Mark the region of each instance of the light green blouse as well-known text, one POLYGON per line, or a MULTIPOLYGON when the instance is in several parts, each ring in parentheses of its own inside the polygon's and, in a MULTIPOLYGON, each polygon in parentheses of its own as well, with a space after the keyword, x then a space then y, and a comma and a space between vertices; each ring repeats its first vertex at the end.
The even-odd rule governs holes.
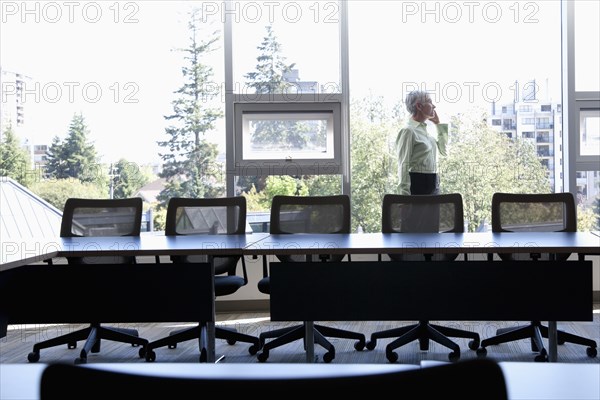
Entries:
POLYGON ((398 172, 399 176, 399 194, 410 195, 410 177, 409 172, 430 173, 437 173, 437 150, 441 156, 446 156, 446 146, 448 138, 448 124, 437 124, 437 139, 427 133, 427 123, 420 123, 410 118, 406 127, 402 128, 398 134, 396 141, 396 146, 399 158, 398 172))

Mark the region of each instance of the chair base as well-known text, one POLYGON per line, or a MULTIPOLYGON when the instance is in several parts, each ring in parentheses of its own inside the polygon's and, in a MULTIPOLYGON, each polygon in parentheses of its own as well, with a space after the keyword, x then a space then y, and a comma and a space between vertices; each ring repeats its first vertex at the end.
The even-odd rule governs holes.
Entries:
MULTIPOLYGON (((531 340, 531 351, 540 353, 535 357, 535 361, 548 361, 547 352, 544 347, 542 338, 548 338, 548 327, 541 324, 541 321, 532 321, 531 324, 509 328, 498 329, 496 336, 486 339, 481 342, 481 347, 478 351, 478 355, 485 356, 487 353, 486 346, 495 345, 528 338, 531 340)), ((558 344, 563 344, 567 342, 587 346, 586 352, 588 356, 593 357, 597 356, 597 343, 593 340, 558 330, 557 333, 557 340, 558 344)))
POLYGON ((402 346, 415 340, 419 340, 420 350, 425 351, 429 349, 429 341, 432 340, 452 350, 449 356, 449 361, 456 361, 460 359, 460 348, 456 343, 449 339, 449 337, 467 338, 473 339, 469 342, 469 348, 475 350, 479 347, 480 341, 479 333, 454 328, 431 324, 427 321, 419 321, 419 323, 411 325, 373 333, 370 340, 367 344, 367 349, 372 350, 375 348, 377 339, 398 337, 386 346, 386 358, 392 363, 398 361, 398 355, 394 350, 402 346))
MULTIPOLYGON (((208 349, 207 336, 207 329, 206 325, 202 323, 194 327, 170 332, 169 336, 163 338, 148 344, 146 355, 146 361, 155 361, 155 354, 153 350, 157 348, 167 346, 171 349, 176 348, 178 343, 190 340, 197 339, 198 341, 200 353, 200 362, 207 362, 207 353, 208 349)), ((260 342, 257 337, 237 332, 235 329, 223 327, 215 327, 215 338, 227 340, 228 344, 233 345, 238 341, 252 344, 248 350, 251 355, 256 354, 260 348, 260 342)))
MULTIPOLYGON (((282 328, 262 333, 259 335, 262 351, 257 357, 260 362, 264 362, 268 359, 270 350, 300 339, 304 339, 304 347, 306 350, 305 335, 306 331, 305 324, 282 328), (274 339, 265 344, 265 339, 274 339)), ((354 345, 355 350, 361 351, 365 347, 366 339, 363 334, 326 326, 315 324, 313 329, 314 335, 314 342, 328 351, 323 357, 323 361, 327 363, 331 362, 335 357, 335 347, 325 337, 332 337, 348 339, 356 339, 357 341, 354 345)))
POLYGON ((75 359, 74 364, 82 364, 87 362, 87 356, 89 352, 96 353, 100 352, 101 342, 102 339, 125 343, 129 343, 135 346, 143 346, 139 352, 140 357, 144 357, 148 343, 148 339, 139 338, 137 330, 125 328, 104 327, 97 323, 93 323, 89 327, 38 343, 34 344, 33 350, 28 356, 28 362, 37 362, 40 358, 40 350, 65 344, 67 344, 69 349, 73 349, 77 347, 77 341, 86 340, 79 357, 75 359))

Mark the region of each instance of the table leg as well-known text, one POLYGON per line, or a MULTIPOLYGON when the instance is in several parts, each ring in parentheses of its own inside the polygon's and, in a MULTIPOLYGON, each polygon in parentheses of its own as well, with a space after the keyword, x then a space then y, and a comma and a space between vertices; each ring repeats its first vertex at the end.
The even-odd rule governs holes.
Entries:
POLYGON ((214 363, 219 361, 216 361, 215 336, 215 322, 208 322, 207 325, 207 363, 214 363))
POLYGON ((314 354, 314 321, 305 321, 304 323, 305 327, 306 351, 307 363, 315 363, 314 354))
POLYGON ((557 340, 558 342, 557 333, 557 321, 549 321, 548 330, 548 345, 549 349, 548 356, 548 362, 557 362, 557 340))

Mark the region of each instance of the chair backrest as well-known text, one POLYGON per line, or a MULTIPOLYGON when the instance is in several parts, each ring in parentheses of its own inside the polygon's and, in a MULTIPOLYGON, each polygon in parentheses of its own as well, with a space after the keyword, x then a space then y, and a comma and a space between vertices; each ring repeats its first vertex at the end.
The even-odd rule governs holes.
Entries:
MULTIPOLYGON (((464 213, 462 196, 458 193, 426 195, 409 195, 385 194, 382 205, 382 233, 418 233, 423 232, 427 233, 446 232, 464 232, 464 213)), ((457 254, 388 254, 392 260, 452 260, 456 259, 457 254)))
MULTIPOLYGON (((277 195, 273 197, 270 218, 270 233, 277 234, 320 233, 349 233, 351 228, 351 218, 350 199, 348 195, 312 196, 291 196, 277 195)), ((277 255, 281 261, 306 261, 306 255, 277 255)), ((314 259, 318 259, 330 261, 341 261, 345 255, 324 255, 322 256, 314 256, 314 259)))
MULTIPOLYGON (((165 235, 170 236, 180 235, 233 234, 244 234, 246 229, 246 217, 247 211, 246 198, 242 196, 234 197, 212 198, 171 198, 168 203, 165 227, 165 235)), ((226 273, 230 275, 235 274, 237 264, 242 256, 219 256, 213 257, 215 276, 226 273)), ((194 255, 192 256, 177 256, 171 257, 174 262, 209 262, 207 255, 194 255)))
MULTIPOLYGON (((535 194, 529 193, 522 194, 512 193, 494 193, 492 200, 492 232, 577 232, 576 206, 574 196, 568 192, 560 192, 558 193, 535 194)), ((498 255, 503 259, 549 259, 551 254, 531 253, 519 253, 509 254, 503 253, 498 255)), ((555 254, 556 259, 563 260, 569 257, 570 253, 555 254)))
MULTIPOLYGON (((178 375, 176 366, 153 373, 151 368, 143 369, 138 372, 125 372, 116 367, 114 371, 93 365, 51 364, 44 369, 41 377, 40 400, 81 398, 82 393, 92 393, 99 397, 109 397, 117 393, 121 396, 140 398, 154 397, 165 398, 191 398, 203 393, 226 390, 229 397, 245 396, 249 393, 293 393, 310 397, 321 391, 333 392, 338 396, 372 396, 375 388, 379 391, 391 391, 407 397, 439 398, 456 397, 464 399, 508 400, 506 383, 501 367, 491 359, 473 359, 426 367, 369 372, 366 368, 364 374, 355 371, 344 374, 332 368, 329 372, 320 374, 306 373, 306 368, 298 368, 307 375, 276 372, 270 375, 264 371, 257 373, 250 371, 244 377, 242 365, 234 366, 235 374, 228 372, 220 376, 216 372, 200 373, 202 365, 198 365, 200 371, 193 373, 188 369, 178 375)), ((254 364, 247 367, 252 368, 267 366, 254 364)), ((294 366, 290 365, 289 371, 294 371, 294 366)))
MULTIPOLYGON (((65 203, 61 224, 60 237, 88 237, 111 236, 140 236, 143 205, 142 198, 110 199, 92 199, 70 198, 65 203)), ((107 256, 99 257, 67 257, 69 264, 110 263, 118 264, 125 263, 135 263, 135 257, 107 256)))

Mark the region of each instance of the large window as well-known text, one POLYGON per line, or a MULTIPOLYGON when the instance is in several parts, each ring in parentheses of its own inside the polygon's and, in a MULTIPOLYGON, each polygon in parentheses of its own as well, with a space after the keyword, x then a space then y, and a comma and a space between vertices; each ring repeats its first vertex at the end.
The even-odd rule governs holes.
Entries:
MULTIPOLYGON (((398 191, 396 136, 408 117, 403 101, 408 92, 417 88, 429 91, 442 120, 450 125, 448 156, 439 159, 442 191, 462 193, 465 199, 470 229, 486 229, 493 191, 570 191, 579 196, 581 206, 598 214, 600 125, 598 33, 598 1, 485 1, 481 2, 335 1, 227 2, 152 1, 99 2, 1 2, 0 57, 2 72, 2 133, 10 122, 22 141, 34 146, 51 146, 54 137, 66 137, 74 115, 82 114, 108 180, 108 165, 122 158, 135 163, 152 165, 156 173, 165 168, 164 153, 186 146, 174 139, 169 146, 158 146, 177 119, 171 117, 177 112, 205 115, 209 106, 215 118, 195 143, 215 159, 213 165, 202 165, 196 180, 207 186, 228 184, 221 194, 236 195, 255 187, 260 191, 294 190, 298 193, 320 194, 344 191, 352 196, 354 230, 373 231, 380 229, 379 205, 384 194, 398 191), (195 109, 177 101, 190 89, 185 84, 190 72, 189 46, 192 33, 189 23, 191 10, 196 10, 198 44, 217 32, 212 49, 201 57, 208 77, 195 109), (266 178, 279 176, 282 180, 269 187, 266 178)), ((179 128, 193 130, 203 126, 196 120, 179 128)))

